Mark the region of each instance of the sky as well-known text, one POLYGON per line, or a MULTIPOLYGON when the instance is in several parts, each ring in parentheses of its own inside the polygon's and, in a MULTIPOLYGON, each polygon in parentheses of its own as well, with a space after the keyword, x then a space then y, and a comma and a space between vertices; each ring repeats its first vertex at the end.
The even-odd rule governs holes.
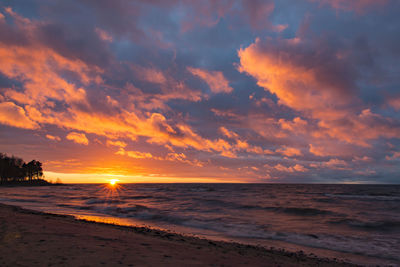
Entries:
POLYGON ((64 182, 102 182, 112 178, 125 182, 183 182, 400 183, 400 1, 394 0, 218 0, 68 0, 0 0, 0 152, 21 157, 27 161, 34 159, 42 161, 47 179, 59 178, 64 182))

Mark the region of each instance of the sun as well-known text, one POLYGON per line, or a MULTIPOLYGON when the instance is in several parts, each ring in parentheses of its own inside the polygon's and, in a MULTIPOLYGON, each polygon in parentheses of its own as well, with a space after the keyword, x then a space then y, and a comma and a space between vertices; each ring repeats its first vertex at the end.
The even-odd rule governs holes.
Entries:
POLYGON ((109 183, 111 186, 115 186, 116 185, 118 180, 116 179, 111 179, 109 182, 109 183))

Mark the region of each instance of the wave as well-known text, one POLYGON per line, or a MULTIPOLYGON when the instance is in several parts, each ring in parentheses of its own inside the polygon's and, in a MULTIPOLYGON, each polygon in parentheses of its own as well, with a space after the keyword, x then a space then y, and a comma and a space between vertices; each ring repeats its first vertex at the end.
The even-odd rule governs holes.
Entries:
POLYGON ((129 199, 133 200, 144 199, 148 199, 153 198, 153 196, 147 195, 138 195, 136 196, 126 196, 122 198, 125 199, 129 199))
POLYGON ((283 212, 289 214, 304 216, 308 216, 321 215, 333 214, 334 213, 330 211, 313 208, 309 208, 287 207, 277 207, 272 209, 279 212, 283 212))
MULTIPOLYGON (((188 227, 194 229, 202 229, 215 232, 219 235, 226 236, 232 238, 243 238, 273 240, 281 241, 309 247, 320 248, 375 257, 386 259, 400 260, 400 256, 393 249, 396 245, 396 241, 392 239, 380 239, 373 243, 368 242, 369 236, 349 236, 329 234, 311 233, 302 233, 278 231, 274 231, 272 226, 267 224, 259 225, 250 223, 233 221, 229 218, 221 217, 212 218, 208 217, 194 217, 189 215, 166 212, 158 209, 142 205, 135 205, 127 207, 110 206, 105 207, 95 206, 80 206, 78 207, 68 206, 74 208, 83 209, 88 208, 98 213, 121 218, 132 218, 161 223, 166 223, 171 225, 188 227)), ((349 223, 356 227, 376 228, 389 227, 400 227, 400 222, 384 221, 386 222, 364 222, 353 220, 342 220, 335 223, 349 223)), ((322 214, 327 211, 309 208, 278 208, 279 212, 283 212, 292 214, 311 215, 322 214)), ((66 204, 62 207, 68 207, 66 204)), ((276 210, 276 207, 271 207, 276 210)))
POLYGON ((96 199, 96 197, 90 196, 68 196, 67 198, 71 200, 85 200, 96 199))
POLYGON ((124 207, 110 206, 103 208, 96 208, 95 210, 100 213, 117 217, 129 218, 133 218, 152 221, 162 222, 166 222, 178 225, 181 225, 183 221, 187 221, 192 217, 188 216, 184 216, 174 215, 170 213, 164 212, 160 210, 142 205, 133 205, 135 206, 124 207))
MULTIPOLYGON (((97 211, 108 215, 121 217, 141 219, 146 220, 173 224, 173 225, 189 227, 195 229, 203 229, 212 231, 224 236, 235 238, 266 239, 277 240, 304 246, 326 249, 388 259, 400 260, 400 256, 392 249, 396 245, 394 240, 380 240, 372 244, 368 241, 368 237, 339 236, 326 234, 303 233, 299 233, 276 231, 272 231, 270 225, 258 225, 241 222, 234 222, 227 218, 193 218, 192 216, 179 214, 167 213, 147 206, 135 205, 135 206, 123 208, 115 207, 107 207, 101 210, 97 209, 97 211)), ((292 213, 311 214, 320 214, 320 210, 304 208, 286 208, 281 211, 292 213)), ((388 222, 387 226, 391 225, 388 222)))
POLYGON ((354 219, 342 219, 338 220, 331 220, 330 223, 333 224, 342 224, 350 227, 364 229, 364 230, 379 231, 400 231, 400 221, 394 221, 390 220, 384 221, 362 221, 354 219))
POLYGON ((400 261, 400 255, 393 248, 398 244, 392 239, 382 239, 372 244, 369 241, 369 237, 360 237, 356 238, 352 236, 340 236, 325 234, 302 233, 275 231, 268 231, 269 227, 266 225, 259 225, 237 224, 218 221, 214 222, 210 221, 205 222, 196 220, 190 220, 182 223, 183 225, 198 228, 206 229, 215 231, 229 237, 236 238, 264 239, 269 240, 277 240, 304 246, 325 249, 374 257, 392 260, 400 261))
POLYGON ((285 207, 271 206, 249 205, 244 205, 226 201, 215 199, 208 199, 194 198, 195 201, 200 201, 205 204, 211 206, 219 206, 225 208, 223 209, 229 208, 233 209, 254 210, 260 210, 284 213, 301 216, 308 216, 323 215, 334 214, 334 212, 329 211, 315 208, 301 207, 285 207))
POLYGON ((55 195, 47 194, 39 196, 41 198, 50 198, 57 197, 55 195))
POLYGON ((314 208, 304 207, 286 207, 272 206, 250 205, 245 205, 226 201, 217 199, 213 199, 193 198, 192 201, 198 201, 203 204, 214 207, 217 206, 221 207, 224 209, 228 208, 232 209, 253 210, 258 210, 269 211, 273 212, 284 213, 292 215, 305 216, 328 215, 337 214, 333 212, 326 210, 314 208))
POLYGON ((336 214, 333 212, 329 211, 320 209, 303 207, 272 207, 274 206, 270 207, 259 206, 255 205, 256 206, 250 205, 244 205, 239 207, 242 209, 251 209, 264 210, 276 212, 281 213, 285 213, 293 215, 306 216, 326 215, 331 214, 336 214))
POLYGON ((195 187, 188 189, 192 192, 211 192, 215 191, 215 189, 211 187, 195 187))
POLYGON ((92 198, 94 199, 90 199, 85 202, 87 204, 121 204, 126 202, 118 199, 102 199, 92 198))
POLYGON ((160 196, 142 195, 137 195, 135 196, 122 196, 122 199, 127 200, 136 200, 147 199, 151 199, 163 201, 168 201, 173 200, 175 199, 168 197, 164 196, 160 196))
POLYGON ((275 232, 276 233, 270 233, 264 236, 268 239, 278 240, 299 245, 317 248, 321 248, 331 250, 368 256, 385 259, 400 261, 400 254, 392 249, 397 246, 397 242, 391 239, 384 239, 378 240, 372 243, 370 242, 368 237, 340 236, 325 234, 321 234, 317 235, 313 234, 307 234, 275 232))
POLYGON ((93 208, 93 206, 81 206, 75 205, 61 204, 57 204, 56 206, 64 208, 68 208, 82 210, 92 210, 93 208))
POLYGON ((32 199, 25 199, 11 198, 13 199, 7 198, 0 198, 0 202, 15 202, 32 203, 38 203, 43 202, 38 200, 32 199))
POLYGON ((326 196, 336 198, 352 199, 371 200, 390 201, 400 201, 400 196, 386 195, 365 194, 357 195, 359 194, 323 194, 326 196))
POLYGON ((333 203, 337 201, 333 198, 313 198, 312 200, 317 202, 328 203, 333 203))

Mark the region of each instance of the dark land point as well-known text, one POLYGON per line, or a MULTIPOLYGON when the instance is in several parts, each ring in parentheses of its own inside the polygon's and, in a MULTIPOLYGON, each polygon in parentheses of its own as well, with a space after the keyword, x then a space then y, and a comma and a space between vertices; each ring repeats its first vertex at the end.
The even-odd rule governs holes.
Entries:
POLYGON ((28 181, 30 180, 18 181, 9 181, 0 183, 0 186, 12 187, 17 186, 48 186, 63 185, 61 184, 57 184, 51 183, 43 179, 35 179, 37 180, 28 181))
POLYGON ((10 157, 3 153, 0 153, 0 186, 42 186, 59 185, 62 183, 58 181, 54 184, 47 181, 43 179, 43 172, 42 163, 36 160, 32 160, 27 163, 21 158, 13 156, 10 157))

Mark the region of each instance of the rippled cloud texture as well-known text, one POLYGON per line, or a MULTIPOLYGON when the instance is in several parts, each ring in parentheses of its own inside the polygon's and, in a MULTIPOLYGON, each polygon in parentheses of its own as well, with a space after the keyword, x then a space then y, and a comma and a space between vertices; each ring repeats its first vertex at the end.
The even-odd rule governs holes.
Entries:
POLYGON ((7 0, 0 2, 0 144, 2 152, 43 161, 45 169, 53 176, 80 174, 84 177, 100 175, 119 175, 123 181, 135 182, 135 177, 141 177, 140 181, 301 182, 355 182, 400 183, 400 34, 400 2, 392 0, 340 0, 264 1, 224 0, 102 1, 7 0))

